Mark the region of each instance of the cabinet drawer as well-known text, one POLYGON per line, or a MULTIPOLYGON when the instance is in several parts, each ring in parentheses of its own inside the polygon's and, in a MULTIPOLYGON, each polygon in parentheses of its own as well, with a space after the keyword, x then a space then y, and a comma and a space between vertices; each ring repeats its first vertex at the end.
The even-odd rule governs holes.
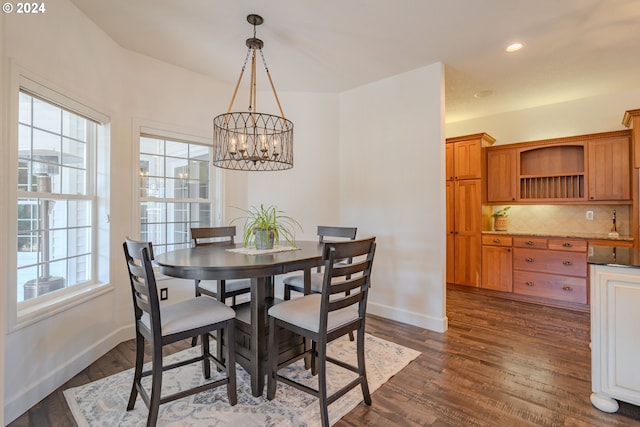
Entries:
POLYGON ((587 241, 582 239, 568 239, 548 238, 548 249, 569 251, 582 252, 587 252, 587 241))
POLYGON ((513 243, 514 247, 530 248, 547 249, 547 239, 538 237, 526 237, 520 236, 513 238, 513 243))
POLYGON ((513 256, 514 269, 521 270, 541 272, 564 275, 586 277, 587 273, 587 264, 586 253, 565 251, 542 250, 521 248, 515 248, 513 256))
POLYGON ((512 246, 512 240, 513 240, 511 236, 497 235, 482 235, 482 245, 501 246, 512 246))
POLYGON ((559 276, 543 273, 538 273, 523 271, 514 271, 513 284, 513 289, 514 293, 532 296, 548 298, 559 300, 587 304, 587 291, 586 278, 559 276))

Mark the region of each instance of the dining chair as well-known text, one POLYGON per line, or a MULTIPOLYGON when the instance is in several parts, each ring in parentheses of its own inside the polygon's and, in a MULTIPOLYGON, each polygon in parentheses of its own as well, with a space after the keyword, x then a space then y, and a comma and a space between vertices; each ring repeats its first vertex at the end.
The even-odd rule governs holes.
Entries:
POLYGON ((328 406, 359 384, 362 391, 364 403, 370 406, 371 400, 366 374, 364 349, 365 331, 365 317, 371 270, 376 246, 375 237, 365 239, 339 242, 325 242, 323 251, 324 273, 322 293, 305 295, 273 306, 268 310, 269 322, 267 400, 275 399, 277 380, 319 398, 322 426, 329 426, 328 406), (283 328, 312 341, 311 348, 295 357, 279 363, 278 358, 278 342, 279 328, 283 328), (327 344, 332 341, 353 331, 357 332, 356 344, 357 366, 327 355, 327 344), (318 381, 318 388, 314 389, 278 373, 283 368, 309 355, 311 356, 311 368, 313 374, 317 373, 318 381), (327 361, 355 373, 357 377, 341 388, 328 395, 327 384, 327 361))
MULTIPOLYGON (((196 297, 204 294, 211 297, 216 298, 220 301, 225 301, 227 297, 232 298, 232 306, 236 306, 236 296, 250 293, 250 279, 219 280, 222 295, 217 296, 217 283, 213 281, 202 281, 195 279, 195 293, 196 297)), ((233 244, 236 233, 236 226, 222 226, 220 227, 213 227, 191 228, 191 235, 194 247, 217 245, 226 245, 233 244)))
MULTIPOLYGON (((317 226, 317 233, 319 241, 321 244, 328 238, 334 238, 355 240, 357 232, 357 227, 320 226, 317 226)), ((300 293, 304 293, 304 275, 292 275, 286 277, 283 279, 284 289, 284 300, 291 300, 291 291, 296 291, 300 293)), ((311 273, 311 293, 320 293, 322 290, 323 277, 325 276, 321 273, 321 267, 318 267, 317 271, 311 273)))
POLYGON ((160 405, 165 403, 210 389, 226 385, 229 405, 236 405, 237 401, 235 359, 235 311, 230 307, 212 298, 200 297, 160 307, 155 278, 151 261, 153 250, 151 242, 140 242, 127 239, 123 245, 129 276, 135 317, 136 347, 134 378, 126 410, 132 410, 139 393, 148 409, 147 426, 156 426, 160 405), (219 370, 226 372, 226 377, 165 396, 161 393, 163 376, 163 372, 200 361, 202 361, 203 376, 207 379, 211 376, 211 361, 215 364, 219 370), (172 343, 197 336, 201 337, 201 355, 165 365, 163 361, 163 347, 172 343), (222 362, 210 352, 208 335, 210 331, 224 330, 226 363, 222 362), (143 372, 145 340, 151 344, 151 369, 143 372), (151 376, 150 392, 142 385, 142 378, 151 376))

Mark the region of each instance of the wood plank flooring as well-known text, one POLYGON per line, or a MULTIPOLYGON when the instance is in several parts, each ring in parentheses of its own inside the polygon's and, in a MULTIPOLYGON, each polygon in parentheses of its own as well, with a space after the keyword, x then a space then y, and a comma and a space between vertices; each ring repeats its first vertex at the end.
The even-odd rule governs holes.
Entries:
MULTIPOLYGON (((447 313, 450 330, 442 334, 372 316, 368 318, 367 330, 373 335, 419 350, 422 354, 372 395, 373 404, 370 408, 362 404, 337 423, 336 427, 363 426, 429 426, 436 427, 469 426, 508 427, 531 426, 613 426, 640 427, 640 407, 622 403, 617 414, 607 414, 594 408, 589 401, 590 385, 589 314, 509 300, 451 289, 447 293, 447 313)), ((119 345, 9 425, 13 427, 34 426, 75 426, 73 418, 68 409, 62 391, 130 368, 133 364, 134 344, 129 341, 119 345)), ((176 352, 188 344, 175 345, 176 352)))

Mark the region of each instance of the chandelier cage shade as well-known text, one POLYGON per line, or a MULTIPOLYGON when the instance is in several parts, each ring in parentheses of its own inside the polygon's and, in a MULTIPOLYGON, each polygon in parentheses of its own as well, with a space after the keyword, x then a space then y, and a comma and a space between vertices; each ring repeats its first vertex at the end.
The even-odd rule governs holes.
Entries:
POLYGON ((263 42, 255 37, 255 26, 261 24, 263 20, 260 16, 251 14, 247 17, 247 21, 254 26, 254 37, 246 40, 248 51, 233 94, 227 112, 217 116, 213 120, 213 165, 224 169, 254 171, 272 171, 289 169, 293 167, 293 123, 285 117, 262 52, 263 42), (256 53, 260 54, 273 94, 280 112, 280 116, 255 111, 256 105, 256 53), (249 105, 247 111, 241 112, 231 112, 245 70, 246 64, 251 60, 251 70, 249 90, 249 105))

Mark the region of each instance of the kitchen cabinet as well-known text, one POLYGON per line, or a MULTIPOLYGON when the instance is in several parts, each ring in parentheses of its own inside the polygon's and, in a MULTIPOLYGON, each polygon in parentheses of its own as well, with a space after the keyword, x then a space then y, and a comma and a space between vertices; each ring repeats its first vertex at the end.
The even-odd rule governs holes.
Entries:
POLYGON ((506 292, 512 292, 512 237, 508 236, 493 234, 483 234, 482 239, 482 288, 506 292))
POLYGON ((517 181, 516 174, 516 148, 506 148, 504 149, 497 149, 486 152, 486 168, 487 202, 491 203, 512 202, 516 200, 516 185, 517 181))
POLYGON ((588 142, 589 168, 589 200, 594 201, 623 200, 631 200, 630 140, 627 136, 620 137, 592 140, 588 142))
POLYGON ((640 406, 640 370, 638 366, 638 354, 640 354, 640 339, 638 339, 638 327, 640 320, 640 267, 619 267, 592 264, 590 268, 591 292, 591 337, 592 387, 591 402, 597 408, 606 412, 617 412, 619 405, 615 399, 640 406))
POLYGON ((583 239, 533 238, 518 236, 513 239, 513 292, 517 294, 583 304, 587 304, 587 241, 583 239))
POLYGON ((588 201, 619 202, 632 202, 633 187, 632 182, 630 131, 616 131, 611 132, 502 145, 487 148, 485 157, 486 179, 486 199, 488 203, 584 203, 588 201))
POLYGON ((446 174, 447 262, 447 282, 468 286, 479 287, 481 279, 481 243, 482 221, 483 177, 483 147, 492 144, 495 140, 487 134, 482 133, 447 139, 445 148, 446 158, 446 174))

